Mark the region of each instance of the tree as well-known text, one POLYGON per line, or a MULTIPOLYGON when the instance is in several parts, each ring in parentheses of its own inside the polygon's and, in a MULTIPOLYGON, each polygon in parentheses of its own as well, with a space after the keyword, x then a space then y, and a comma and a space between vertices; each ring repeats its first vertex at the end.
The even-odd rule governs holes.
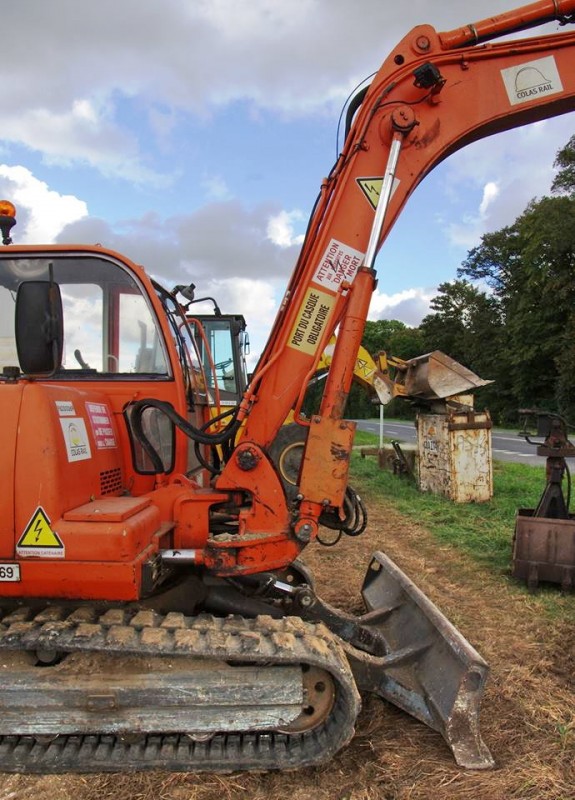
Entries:
POLYGON ((559 168, 559 173, 555 176, 551 188, 552 193, 573 195, 575 191, 575 135, 570 138, 568 143, 558 152, 553 166, 559 168))
MULTIPOLYGON (((575 197, 563 195, 558 197, 546 197, 530 203, 513 225, 483 236, 480 246, 471 250, 458 275, 485 282, 491 288, 498 303, 504 330, 506 346, 500 355, 508 373, 508 381, 516 407, 538 405, 572 415, 575 410, 575 371, 571 368, 575 361, 573 334, 575 325, 575 197)), ((553 185, 562 185, 562 192, 575 185, 567 173, 559 182, 560 172, 553 185)))
POLYGON ((504 369, 500 370, 500 354, 503 347, 503 329, 498 300, 463 279, 441 284, 438 288, 438 294, 431 303, 432 313, 425 317, 419 327, 424 351, 439 349, 483 378, 497 381, 495 386, 487 387, 477 393, 477 404, 489 407, 496 416, 504 409, 509 390, 504 369))
POLYGON ((551 188, 553 195, 532 200, 512 225, 484 235, 480 244, 469 252, 458 273, 458 280, 442 284, 432 304, 432 313, 423 320, 419 330, 425 350, 438 348, 484 377, 496 380, 495 386, 482 391, 483 397, 496 417, 509 417, 520 407, 537 406, 560 412, 575 421, 575 134, 557 154, 554 165, 558 170, 551 188))
POLYGON ((421 344, 419 330, 408 326, 403 322, 396 320, 383 320, 367 321, 362 341, 363 345, 374 358, 379 352, 384 350, 389 354, 399 358, 408 359, 421 354, 421 344))

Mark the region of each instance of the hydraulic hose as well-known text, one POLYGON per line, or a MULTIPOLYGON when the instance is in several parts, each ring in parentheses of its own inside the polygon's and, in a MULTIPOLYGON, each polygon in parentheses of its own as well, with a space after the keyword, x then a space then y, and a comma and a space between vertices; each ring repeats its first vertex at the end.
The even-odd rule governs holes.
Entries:
POLYGON ((158 452, 150 441, 143 428, 143 414, 149 408, 154 408, 162 413, 189 438, 199 444, 210 446, 223 445, 233 440, 241 424, 235 417, 235 410, 231 412, 227 411, 207 423, 205 427, 234 412, 233 420, 219 433, 207 433, 201 428, 197 428, 176 412, 170 403, 152 398, 146 398, 135 402, 130 407, 130 421, 133 433, 152 462, 155 472, 160 473, 165 473, 164 466, 158 452))

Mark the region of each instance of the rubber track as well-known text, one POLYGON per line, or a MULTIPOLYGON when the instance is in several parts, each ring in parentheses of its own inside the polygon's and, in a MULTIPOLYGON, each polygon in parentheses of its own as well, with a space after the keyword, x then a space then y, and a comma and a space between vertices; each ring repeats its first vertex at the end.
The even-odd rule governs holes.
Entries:
POLYGON ((84 605, 72 611, 61 607, 49 606, 39 612, 23 607, 6 614, 0 610, 0 650, 48 650, 99 652, 115 655, 184 656, 219 659, 246 664, 308 664, 329 671, 336 684, 336 700, 330 715, 321 726, 307 733, 290 734, 269 732, 219 733, 207 741, 195 741, 185 734, 129 736, 127 741, 112 735, 60 735, 50 742, 30 736, 0 736, 0 771, 21 773, 108 772, 127 772, 144 770, 203 771, 228 772, 239 770, 293 769, 320 763, 330 758, 351 739, 359 706, 359 696, 345 655, 337 641, 323 625, 309 624, 296 617, 273 619, 267 616, 250 619, 239 617, 218 618, 209 616, 188 617, 174 612, 163 615, 151 610, 138 611, 116 608, 101 611, 84 605))

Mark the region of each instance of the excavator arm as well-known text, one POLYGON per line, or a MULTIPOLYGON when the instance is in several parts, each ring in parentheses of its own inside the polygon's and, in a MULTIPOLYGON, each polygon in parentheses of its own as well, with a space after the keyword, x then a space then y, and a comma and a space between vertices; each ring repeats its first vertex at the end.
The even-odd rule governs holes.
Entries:
MULTIPOLYGON (((444 158, 469 143, 499 132, 575 109, 575 32, 483 45, 488 40, 553 20, 573 22, 575 0, 541 0, 523 8, 451 32, 439 33, 430 26, 417 26, 390 52, 352 118, 341 154, 322 185, 294 273, 285 293, 269 340, 240 407, 238 418, 246 421, 238 443, 214 486, 247 499, 239 515, 238 534, 221 541, 208 540, 203 556, 215 574, 235 576, 268 569, 281 570, 317 537, 320 524, 341 520, 341 531, 355 535, 366 527, 358 496, 348 486, 349 460, 356 426, 343 417, 376 278, 375 257, 415 186, 444 158), (291 441, 278 456, 275 443, 284 420, 293 407, 301 432, 307 432, 298 479, 290 495, 282 484, 281 465, 290 456, 291 441), (337 338, 318 413, 307 420, 301 412, 304 394, 326 346, 337 329, 337 338)), ((352 620, 330 609, 309 589, 302 589, 296 605, 304 620, 323 622, 346 643, 346 652, 358 686, 390 700, 443 734, 460 765, 484 769, 494 763, 479 734, 479 706, 488 668, 479 654, 402 572, 381 553, 375 553, 366 577, 363 595, 369 614, 352 620), (386 643, 381 658, 361 640, 365 637, 386 643)))
MULTIPOLYGON (((438 163, 464 145, 498 132, 573 110, 575 103, 575 78, 572 67, 575 51, 575 31, 498 43, 475 44, 548 21, 571 22, 575 9, 575 0, 542 0, 529 6, 442 34, 426 24, 413 29, 390 53, 372 82, 353 119, 340 156, 322 186, 296 268, 286 291, 270 337, 239 411, 247 420, 237 449, 218 480, 217 488, 253 490, 255 473, 262 477, 244 531, 285 530, 285 549, 291 556, 317 534, 318 520, 325 508, 341 509, 347 485, 346 456, 353 440, 353 426, 342 419, 372 294, 376 283, 375 257, 405 203, 418 184, 438 163), (267 462, 267 451, 291 408, 295 407, 296 421, 311 429, 301 471, 299 505, 296 512, 276 503, 277 515, 257 512, 256 505, 270 507, 272 498, 282 493, 267 462), (337 340, 318 415, 307 421, 299 415, 306 387, 325 348, 337 327, 337 340), (382 180, 378 198, 372 190, 382 180)), ((277 539, 270 560, 277 563, 279 552, 277 539)))

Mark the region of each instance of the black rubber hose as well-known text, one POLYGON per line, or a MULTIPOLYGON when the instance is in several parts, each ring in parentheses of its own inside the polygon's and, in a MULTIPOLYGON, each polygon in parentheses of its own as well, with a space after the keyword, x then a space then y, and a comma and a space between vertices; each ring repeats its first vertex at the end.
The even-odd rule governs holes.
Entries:
MULTIPOLYGON (((210 434, 194 426, 178 414, 170 403, 151 398, 147 398, 135 402, 130 408, 130 421, 134 435, 152 462, 155 473, 164 473, 165 469, 161 458, 143 430, 143 424, 142 420, 144 411, 148 408, 155 408, 168 417, 184 434, 197 443, 211 446, 222 445, 234 438, 241 424, 235 417, 224 430, 218 433, 210 434)), ((207 423, 206 426, 232 413, 227 411, 207 423)))

